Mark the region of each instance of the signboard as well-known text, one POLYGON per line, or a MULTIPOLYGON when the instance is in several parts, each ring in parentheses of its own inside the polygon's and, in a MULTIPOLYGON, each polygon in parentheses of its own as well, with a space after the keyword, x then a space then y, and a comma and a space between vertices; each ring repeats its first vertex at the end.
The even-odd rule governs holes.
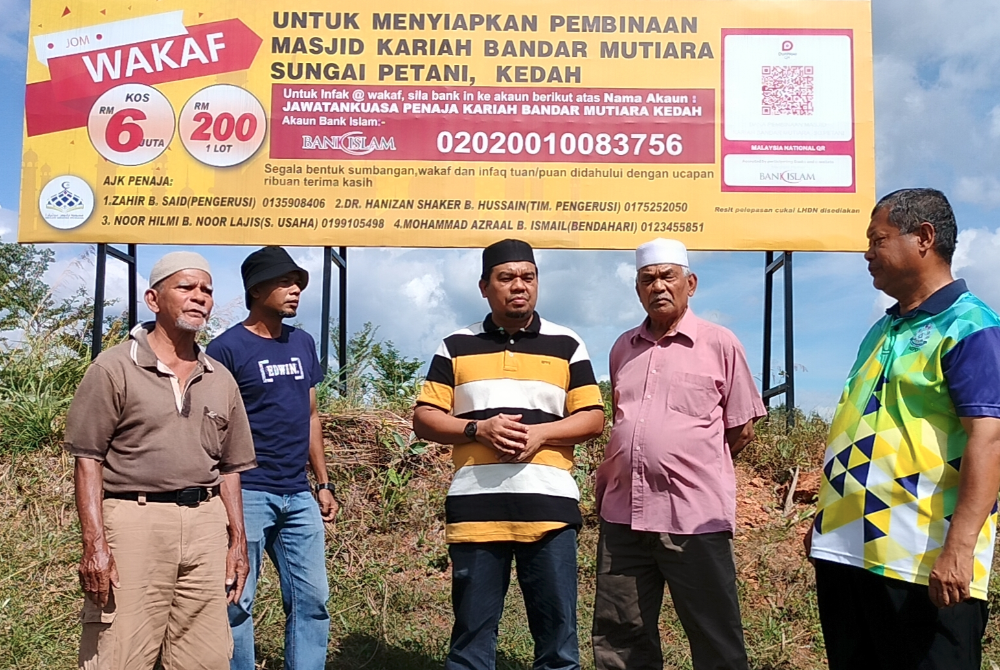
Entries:
POLYGON ((642 0, 551 2, 503 0, 475 6, 452 0, 356 0, 299 2, 34 0, 31 10, 19 240, 23 242, 478 247, 515 235, 539 247, 630 249, 656 236, 681 238, 691 249, 861 250, 875 190, 870 3, 858 0, 680 0, 669 3, 642 0))

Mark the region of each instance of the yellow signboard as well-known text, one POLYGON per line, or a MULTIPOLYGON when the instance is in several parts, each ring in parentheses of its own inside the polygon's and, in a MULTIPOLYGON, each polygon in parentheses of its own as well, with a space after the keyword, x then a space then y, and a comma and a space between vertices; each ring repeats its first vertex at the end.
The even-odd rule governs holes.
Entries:
POLYGON ((519 237, 539 247, 630 249, 654 237, 676 237, 693 249, 860 250, 874 193, 873 90, 870 3, 862 0, 679 0, 669 3, 642 0, 550 2, 504 0, 471 6, 454 0, 356 0, 287 2, 34 0, 31 10, 19 240, 23 242, 478 247, 506 237, 519 237))

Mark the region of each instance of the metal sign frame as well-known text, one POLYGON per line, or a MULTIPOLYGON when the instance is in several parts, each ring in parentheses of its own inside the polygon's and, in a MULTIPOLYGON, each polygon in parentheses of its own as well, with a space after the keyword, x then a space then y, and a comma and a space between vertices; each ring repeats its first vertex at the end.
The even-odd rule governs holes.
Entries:
MULTIPOLYGON (((341 354, 338 358, 339 370, 339 387, 342 394, 346 393, 347 367, 347 247, 339 247, 339 253, 334 251, 332 247, 324 247, 324 267, 322 283, 322 322, 321 326, 320 361, 325 376, 329 365, 330 315, 332 264, 336 263, 339 269, 339 336, 338 341, 341 354)), ((106 264, 108 255, 127 264, 128 268, 128 325, 130 330, 136 325, 138 304, 137 244, 128 244, 126 253, 109 244, 99 243, 97 247, 91 353, 92 361, 102 351, 104 330, 104 308, 106 289, 106 264)))
POLYGON ((137 244, 127 244, 127 252, 123 252, 110 244, 97 244, 94 308, 92 330, 91 359, 95 358, 101 351, 103 346, 104 324, 104 312, 106 277, 106 265, 108 256, 125 263, 128 267, 128 326, 130 331, 137 323, 138 296, 137 291, 137 244))
MULTIPOLYGON (((761 390, 765 407, 770 407, 770 399, 780 395, 785 395, 786 421, 789 428, 795 426, 795 384, 792 252, 765 251, 763 347, 761 390), (774 279, 779 270, 783 270, 784 330, 784 358, 783 383, 772 386, 770 373, 772 361, 774 296, 774 279)), ((347 247, 339 247, 337 252, 333 247, 324 247, 324 265, 322 281, 322 321, 320 331, 320 363, 325 376, 329 368, 330 322, 332 290, 332 266, 336 265, 339 273, 338 300, 338 386, 341 394, 346 395, 348 364, 347 290, 348 286, 347 247)), ((137 322, 137 244, 127 244, 127 253, 107 244, 97 244, 94 315, 91 354, 92 360, 101 352, 103 341, 104 302, 106 279, 106 262, 108 255, 127 264, 129 272, 128 321, 130 330, 137 322)))
POLYGON ((765 255, 764 279, 765 283, 764 302, 762 381, 762 395, 765 407, 770 407, 770 399, 779 395, 785 394, 786 422, 789 429, 795 425, 794 323, 793 312, 793 295, 792 252, 786 251, 775 259, 776 252, 768 251, 765 255), (783 270, 784 314, 784 382, 771 387, 771 370, 773 337, 774 277, 779 270, 783 270))

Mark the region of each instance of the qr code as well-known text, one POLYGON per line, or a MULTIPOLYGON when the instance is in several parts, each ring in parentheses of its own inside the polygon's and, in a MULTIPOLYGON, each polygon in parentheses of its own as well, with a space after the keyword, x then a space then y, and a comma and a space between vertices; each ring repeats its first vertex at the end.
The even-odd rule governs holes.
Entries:
POLYGON ((812 116, 814 109, 814 79, 812 66, 790 65, 792 66, 761 66, 762 115, 779 115, 812 116))

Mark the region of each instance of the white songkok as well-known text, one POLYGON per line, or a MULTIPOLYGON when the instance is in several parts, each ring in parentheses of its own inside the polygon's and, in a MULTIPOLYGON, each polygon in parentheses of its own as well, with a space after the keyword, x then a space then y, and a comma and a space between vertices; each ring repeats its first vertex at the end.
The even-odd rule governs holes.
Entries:
POLYGON ((687 249, 683 243, 676 240, 658 238, 639 246, 636 250, 636 267, 637 271, 647 266, 653 265, 672 264, 688 268, 689 266, 687 249))
POLYGON ((166 254, 154 264, 148 279, 151 288, 164 279, 177 272, 188 269, 202 270, 211 276, 211 271, 208 261, 198 253, 187 251, 179 251, 166 254))

